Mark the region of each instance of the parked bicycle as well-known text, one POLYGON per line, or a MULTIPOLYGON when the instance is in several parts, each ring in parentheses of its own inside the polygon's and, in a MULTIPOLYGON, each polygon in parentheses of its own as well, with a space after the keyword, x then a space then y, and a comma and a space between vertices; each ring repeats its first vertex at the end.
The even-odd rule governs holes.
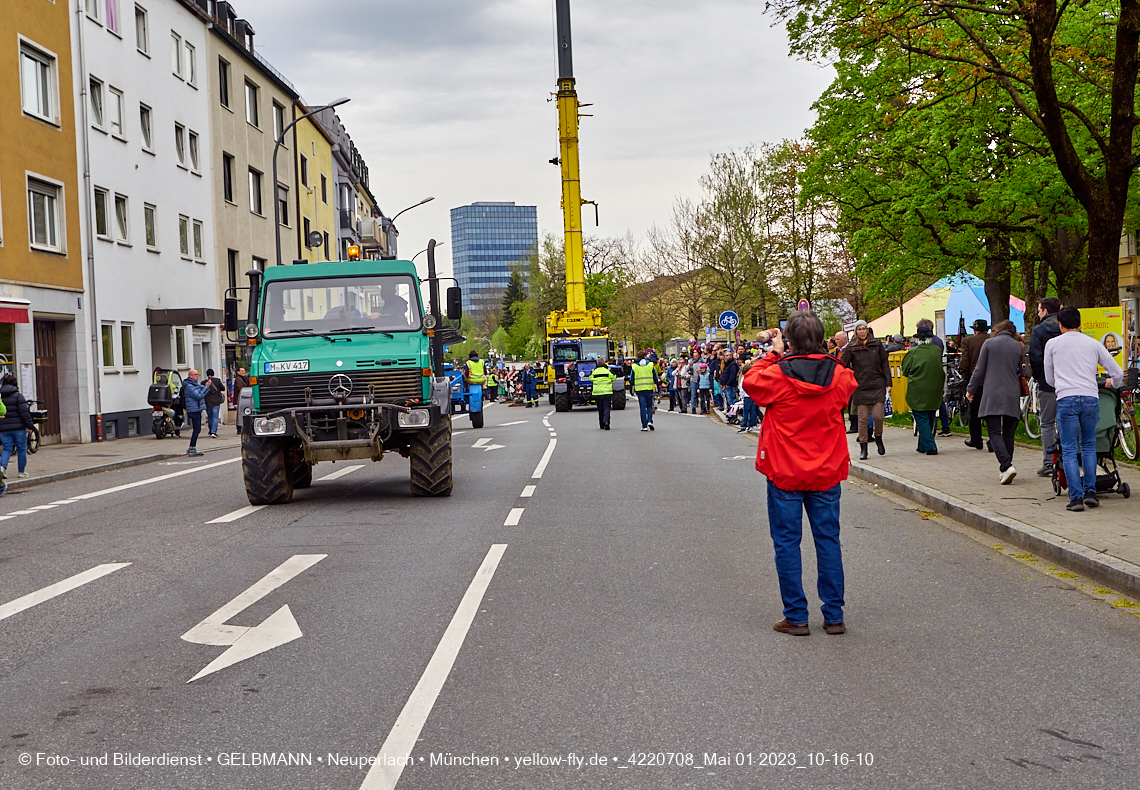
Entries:
POLYGON ((1029 386, 1029 394, 1021 397, 1021 418, 1028 436, 1035 439, 1041 439, 1040 402, 1038 385, 1035 379, 1030 378, 1028 382, 1029 386))
POLYGON ((27 452, 35 454, 40 447, 41 439, 40 425, 47 422, 48 418, 48 413, 45 409, 41 409, 39 401, 31 399, 28 403, 34 426, 28 429, 27 452))

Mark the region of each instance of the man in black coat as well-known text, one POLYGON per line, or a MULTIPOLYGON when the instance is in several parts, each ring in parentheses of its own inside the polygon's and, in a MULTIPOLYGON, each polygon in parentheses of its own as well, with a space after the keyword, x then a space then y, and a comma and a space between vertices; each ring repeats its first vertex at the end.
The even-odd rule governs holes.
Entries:
POLYGON ((1046 342, 1062 334, 1057 315, 1062 306, 1058 298, 1052 297, 1044 297, 1038 303, 1039 322, 1032 330, 1028 354, 1032 375, 1038 386, 1038 411, 1041 430, 1043 453, 1043 466, 1037 471, 1038 476, 1051 477, 1053 470, 1052 456, 1057 442, 1056 413, 1057 399, 1055 389, 1046 382, 1044 367, 1044 354, 1046 342))
MULTIPOLYGON (((959 369, 965 381, 969 383, 980 356, 982 346, 989 337, 989 325, 985 319, 977 319, 971 326, 975 334, 963 340, 959 363, 959 369)), ((978 410, 981 400, 981 387, 979 387, 975 397, 970 403, 969 425, 970 439, 964 442, 969 447, 979 450, 983 449, 982 436, 982 425, 978 410)))
POLYGON ((18 471, 20 479, 30 476, 26 471, 27 455, 27 431, 35 426, 26 398, 18 390, 16 377, 10 373, 4 375, 0 383, 0 394, 7 412, 0 420, 0 442, 3 448, 0 454, 0 466, 5 469, 14 450, 18 458, 18 471))

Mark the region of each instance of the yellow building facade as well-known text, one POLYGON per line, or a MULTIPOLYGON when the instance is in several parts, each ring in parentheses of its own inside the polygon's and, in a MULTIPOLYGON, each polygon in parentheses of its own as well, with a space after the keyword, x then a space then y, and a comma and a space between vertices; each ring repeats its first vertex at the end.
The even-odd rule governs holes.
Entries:
MULTIPOLYGON (((333 191, 332 141, 318 124, 306 117, 294 126, 296 160, 295 164, 296 182, 294 187, 296 213, 299 220, 296 224, 294 259, 312 263, 338 259, 336 240, 336 215, 333 191), (321 235, 320 244, 313 244, 309 237, 314 231, 321 235)), ((298 102, 294 111, 298 118, 311 109, 298 102)))

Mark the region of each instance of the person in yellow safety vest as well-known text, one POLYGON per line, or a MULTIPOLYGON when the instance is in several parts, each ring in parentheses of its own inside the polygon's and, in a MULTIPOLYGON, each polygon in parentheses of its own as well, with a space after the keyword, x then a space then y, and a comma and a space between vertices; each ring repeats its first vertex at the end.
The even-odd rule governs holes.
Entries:
POLYGON ((631 374, 633 389, 639 401, 642 431, 651 431, 655 430, 653 423, 653 402, 656 389, 658 385, 658 377, 654 366, 647 358, 646 352, 642 351, 638 355, 638 360, 632 367, 631 374))
POLYGON ((613 383, 617 377, 607 366, 604 358, 598 358, 596 366, 590 375, 592 386, 592 395, 598 408, 599 428, 603 430, 610 430, 610 422, 613 388, 613 383))
POLYGON ((487 371, 486 387, 488 399, 492 402, 496 402, 498 397, 498 381, 495 367, 493 366, 487 371))

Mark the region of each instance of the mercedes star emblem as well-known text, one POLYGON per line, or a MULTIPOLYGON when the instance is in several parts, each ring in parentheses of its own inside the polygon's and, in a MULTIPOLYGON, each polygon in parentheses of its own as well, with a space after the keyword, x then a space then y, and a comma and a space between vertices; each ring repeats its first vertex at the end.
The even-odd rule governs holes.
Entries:
POLYGON ((335 398, 343 398, 348 396, 354 387, 349 376, 342 373, 337 373, 330 378, 328 388, 331 395, 335 398))

